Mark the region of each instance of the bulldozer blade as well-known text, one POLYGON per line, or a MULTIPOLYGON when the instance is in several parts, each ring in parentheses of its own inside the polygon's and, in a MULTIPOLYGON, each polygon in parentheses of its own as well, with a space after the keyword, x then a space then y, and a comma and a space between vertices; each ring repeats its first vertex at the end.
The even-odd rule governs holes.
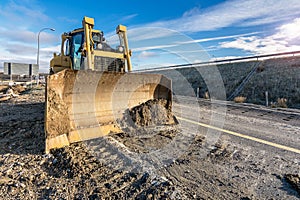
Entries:
POLYGON ((104 72, 84 70, 79 71, 67 69, 47 77, 46 96, 45 125, 46 149, 47 154, 51 149, 63 147, 75 142, 82 141, 104 136, 111 133, 118 133, 122 132, 120 125, 117 120, 121 120, 127 110, 131 108, 139 105, 152 99, 165 99, 168 103, 168 107, 171 107, 172 101, 171 81, 162 75, 154 74, 129 73, 111 72, 104 72))

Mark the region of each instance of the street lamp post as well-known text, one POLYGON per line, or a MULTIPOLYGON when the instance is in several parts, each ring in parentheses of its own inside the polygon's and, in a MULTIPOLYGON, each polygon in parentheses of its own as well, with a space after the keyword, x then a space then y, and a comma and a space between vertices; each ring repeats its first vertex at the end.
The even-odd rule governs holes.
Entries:
MULTIPOLYGON (((39 69, 39 57, 40 43, 40 38, 39 40, 40 36, 40 33, 45 30, 49 30, 54 31, 56 30, 53 28, 43 28, 39 31, 38 36, 38 41, 37 56, 37 65, 39 69)), ((39 76, 38 77, 39 79, 39 76)))

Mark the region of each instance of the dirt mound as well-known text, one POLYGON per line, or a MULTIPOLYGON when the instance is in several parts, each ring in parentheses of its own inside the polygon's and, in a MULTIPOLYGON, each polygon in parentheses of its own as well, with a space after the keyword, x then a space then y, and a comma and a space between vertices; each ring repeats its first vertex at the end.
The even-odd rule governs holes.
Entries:
POLYGON ((27 90, 28 89, 24 86, 20 85, 15 85, 11 87, 13 88, 12 89, 15 94, 19 94, 27 90))
POLYGON ((153 99, 155 100, 150 100, 128 110, 129 114, 135 125, 141 126, 160 125, 166 125, 173 124, 177 123, 177 121, 171 110, 171 105, 167 100, 163 99, 153 99))
POLYGON ((126 110, 124 115, 122 119, 118 121, 119 126, 123 129, 123 133, 115 134, 110 135, 121 143, 125 145, 130 151, 138 153, 148 153, 162 148, 169 143, 170 143, 180 130, 178 126, 175 126, 179 123, 176 118, 172 113, 171 104, 167 100, 163 99, 153 99, 143 103, 135 107, 126 110))
POLYGON ((0 86, 0 93, 7 93, 9 92, 7 91, 11 89, 14 94, 19 94, 27 90, 27 88, 25 86, 19 85, 7 86, 9 85, 2 85, 4 86, 0 86))
POLYGON ((27 90, 27 88, 21 85, 14 85, 12 86, 0 86, 0 102, 9 100, 10 99, 14 97, 16 97, 20 94, 27 90))

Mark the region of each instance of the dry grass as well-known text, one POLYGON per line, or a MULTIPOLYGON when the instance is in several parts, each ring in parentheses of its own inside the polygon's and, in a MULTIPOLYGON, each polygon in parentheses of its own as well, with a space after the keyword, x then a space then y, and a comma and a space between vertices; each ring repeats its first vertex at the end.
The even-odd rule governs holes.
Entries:
POLYGON ((283 108, 287 108, 288 107, 287 104, 287 99, 285 98, 279 98, 278 97, 277 102, 271 102, 271 107, 274 108, 280 107, 283 108))
POLYGON ((277 102, 278 107, 287 108, 287 99, 285 98, 279 98, 278 97, 277 102))
POLYGON ((237 103, 244 103, 245 102, 247 98, 242 96, 238 96, 234 98, 234 102, 237 103))
POLYGON ((210 96, 208 91, 206 91, 204 95, 204 99, 210 99, 210 96))

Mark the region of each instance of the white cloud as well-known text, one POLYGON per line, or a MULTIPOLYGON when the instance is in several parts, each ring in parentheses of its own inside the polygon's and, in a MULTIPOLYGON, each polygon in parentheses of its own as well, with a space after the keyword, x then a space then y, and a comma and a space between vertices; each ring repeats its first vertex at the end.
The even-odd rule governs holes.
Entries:
POLYGON ((219 57, 215 58, 217 57, 213 57, 208 61, 212 61, 223 60, 232 59, 241 58, 241 56, 221 56, 223 57, 219 57))
POLYGON ((44 9, 37 4, 39 3, 35 0, 11 0, 6 4, 4 4, 0 5, 0 15, 3 19, 7 19, 8 23, 5 23, 6 20, 3 20, 3 22, 6 26, 13 27, 17 27, 21 26, 22 27, 32 25, 36 25, 36 23, 44 22, 49 20, 50 19, 47 15, 43 13, 44 9))
POLYGON ((43 48, 41 48, 41 51, 50 52, 60 52, 61 45, 58 45, 54 46, 50 46, 43 48))
MULTIPOLYGON (((37 34, 31 31, 25 30, 18 30, 16 29, 12 30, 8 30, 4 28, 0 28, 0 41, 2 45, 2 49, 0 52, 1 57, 0 58, 0 68, 3 68, 3 62, 9 62, 30 63, 36 63, 37 57, 37 34)), ((57 42, 60 40, 52 34, 43 31, 40 35, 40 71, 44 72, 48 71, 50 59, 52 58, 54 52, 60 52, 60 46, 49 46, 55 42, 57 42), (44 46, 48 46, 46 49, 44 46)))
POLYGON ((161 49, 159 50, 166 49, 172 47, 179 46, 174 44, 166 45, 165 45, 161 44, 163 45, 149 46, 141 46, 133 48, 132 51, 145 51, 150 50, 161 49))
POLYGON ((278 32, 274 35, 273 36, 274 39, 283 39, 288 41, 293 42, 293 40, 300 39, 300 18, 296 18, 292 23, 285 24, 278 28, 278 32))
MULTIPOLYGON (((33 32, 26 29, 17 29, 19 28, 13 29, 7 29, 2 27, 1 29, 0 27, 0 37, 3 41, 4 38, 6 41, 15 42, 19 42, 31 44, 33 43, 37 45, 38 33, 33 32)), ((59 40, 58 39, 57 36, 54 35, 50 33, 45 32, 41 32, 40 37, 40 42, 44 44, 47 44, 52 43, 59 40)))
POLYGON ((189 40, 191 41, 178 42, 178 44, 183 44, 194 43, 198 43, 211 41, 224 40, 234 38, 238 38, 242 36, 254 35, 259 33, 261 32, 254 32, 250 33, 243 34, 233 35, 223 36, 217 37, 207 38, 197 39, 189 40))
MULTIPOLYGON (((210 58, 208 51, 214 50, 211 48, 205 49, 198 43, 190 37, 185 34, 170 29, 162 28, 147 27, 145 28, 132 28, 128 35, 129 35, 130 47, 132 48, 133 54, 138 56, 137 60, 141 62, 151 61, 154 62, 170 63, 173 62, 179 64, 181 64, 185 62, 190 63, 194 62, 194 60, 199 60, 208 61, 210 58), (157 58, 153 59, 154 54, 151 52, 155 52, 157 58)), ((133 59, 135 59, 134 55, 133 59)))
POLYGON ((129 29, 127 33, 128 35, 128 39, 135 42, 137 41, 148 40, 152 39, 165 38, 178 34, 177 31, 173 30, 167 29, 163 27, 162 28, 156 27, 144 26, 146 27, 133 27, 129 29))
POLYGON ((29 55, 36 54, 37 50, 36 48, 29 45, 20 44, 16 43, 8 43, 10 44, 6 44, 4 49, 10 54, 18 56, 16 55, 29 55))
POLYGON ((185 12, 184 13, 182 17, 188 17, 200 14, 201 12, 199 7, 195 7, 185 12))
MULTIPOLYGON (((37 61, 37 44, 32 45, 27 43, 17 42, 12 41, 0 40, 2 44, 2 48, 0 51, 0 69, 4 68, 3 67, 3 62, 9 62, 28 63, 36 63, 37 61)), ((47 72, 49 67, 50 60, 53 56, 54 51, 55 52, 59 52, 60 50, 60 46, 61 45, 44 47, 41 44, 40 53, 40 71, 45 72, 47 72)))
POLYGON ((127 21, 132 19, 138 16, 138 14, 132 14, 130 15, 129 15, 122 17, 120 21, 123 21, 121 22, 126 21, 127 21))
POLYGON ((284 20, 291 19, 300 14, 300 4, 298 0, 267 0, 263 1, 259 0, 246 0, 242 1, 238 0, 229 0, 215 6, 205 9, 200 10, 197 8, 191 10, 187 12, 180 18, 172 20, 164 21, 160 21, 153 23, 147 25, 152 26, 163 27, 185 32, 193 32, 217 30, 218 29, 230 26, 260 25, 275 22, 281 22, 284 20))
POLYGON ((143 52, 139 53, 138 58, 141 59, 146 59, 150 57, 156 57, 160 55, 155 52, 149 51, 141 51, 143 52))
MULTIPOLYGON (((38 32, 37 27, 44 27, 44 24, 52 20, 44 13, 45 9, 39 5, 40 2, 36 0, 8 0, 0 5, 0 20, 1 24, 0 31, 0 40, 2 48, 0 51, 0 68, 3 68, 3 62, 35 63, 37 62, 37 48, 38 32)), ((51 56, 54 53, 43 49, 44 46, 54 45, 52 44, 59 42, 60 39, 52 33, 45 31, 40 34, 40 66, 43 68, 49 68, 49 62, 51 56)))
POLYGON ((245 37, 240 37, 232 41, 219 43, 222 48, 234 48, 239 49, 250 52, 254 54, 266 54, 280 52, 296 51, 300 50, 300 42, 299 44, 300 38, 300 18, 297 18, 292 22, 281 26, 276 29, 277 32, 271 35, 264 37, 255 36, 245 37))

